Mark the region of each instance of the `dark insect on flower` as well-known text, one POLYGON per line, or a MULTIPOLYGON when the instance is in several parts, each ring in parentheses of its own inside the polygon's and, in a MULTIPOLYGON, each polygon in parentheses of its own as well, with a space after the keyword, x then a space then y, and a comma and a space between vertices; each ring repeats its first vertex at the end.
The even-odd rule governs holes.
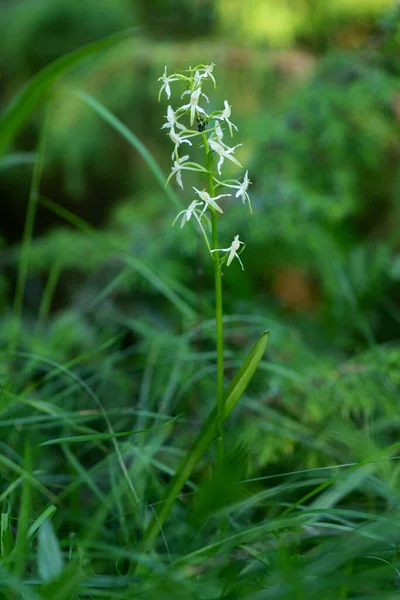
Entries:
POLYGON ((199 133, 200 132, 204 132, 208 123, 208 120, 200 116, 201 117, 196 117, 196 120, 199 133))

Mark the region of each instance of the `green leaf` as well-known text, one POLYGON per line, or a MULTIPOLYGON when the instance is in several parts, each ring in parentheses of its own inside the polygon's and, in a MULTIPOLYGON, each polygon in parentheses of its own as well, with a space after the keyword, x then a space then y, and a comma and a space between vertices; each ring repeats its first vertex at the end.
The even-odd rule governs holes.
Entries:
POLYGON ((52 439, 39 444, 39 446, 46 446, 64 443, 74 443, 94 441, 100 441, 105 440, 137 434, 148 432, 158 429, 171 423, 176 419, 171 419, 165 423, 151 428, 115 433, 103 433, 89 434, 77 436, 70 436, 52 439))
POLYGON ((17 167, 34 164, 35 160, 35 153, 23 152, 17 152, 19 153, 14 153, 7 155, 0 159, 0 171, 5 169, 17 167))
POLYGON ((61 75, 65 73, 69 69, 93 54, 112 46, 132 35, 132 29, 131 29, 89 44, 77 50, 63 56, 45 67, 27 83, 5 112, 0 118, 0 156, 7 146, 31 115, 40 105, 46 98, 61 75))
POLYGON ((119 253, 118 258, 125 264, 136 271, 150 283, 156 289, 162 294, 188 319, 193 319, 197 316, 195 310, 174 291, 169 284, 162 279, 156 272, 148 267, 141 261, 126 251, 126 249, 113 242, 106 242, 104 238, 100 239, 96 230, 81 219, 63 207, 59 206, 50 199, 41 196, 40 201, 41 205, 47 208, 65 220, 81 230, 91 234, 94 238, 98 239, 100 243, 119 253))
POLYGON ((268 342, 270 331, 265 331, 260 337, 256 343, 231 382, 225 394, 225 409, 224 418, 226 419, 235 406, 246 389, 256 370, 264 354, 268 342))
POLYGON ((3 465, 4 467, 13 471, 23 478, 27 484, 35 488, 44 495, 52 502, 57 503, 57 496, 56 496, 44 486, 33 476, 29 470, 25 469, 18 464, 7 457, 7 456, 0 454, 0 466, 3 465))
MULTIPOLYGON (((161 504, 161 508, 158 514, 153 516, 143 535, 144 549, 150 549, 159 531, 166 519, 177 496, 180 492, 197 464, 208 448, 215 436, 217 417, 217 412, 215 408, 208 417, 191 449, 187 453, 171 481, 167 487, 161 504)), ((265 331, 260 337, 247 357, 226 391, 224 406, 224 420, 228 417, 247 387, 256 370, 258 365, 262 358, 269 339, 269 331, 265 331)))
POLYGON ((85 575, 78 564, 73 561, 65 567, 61 575, 55 579, 53 579, 40 587, 41 600, 69 600, 83 597, 77 593, 82 590, 82 580, 85 575))
POLYGON ((64 567, 64 562, 59 543, 50 520, 46 519, 39 528, 38 541, 38 550, 37 563, 39 575, 44 582, 47 582, 60 576, 64 567))
POLYGON ((31 538, 46 520, 51 518, 53 516, 57 509, 54 505, 50 505, 50 506, 46 508, 30 527, 28 531, 28 538, 31 538))
POLYGON ((235 548, 254 542, 258 542, 261 539, 265 540, 269 534, 276 534, 285 530, 294 530, 298 528, 307 525, 310 520, 310 516, 306 514, 302 513, 291 517, 271 519, 264 523, 236 532, 217 541, 200 548, 178 559, 174 563, 175 565, 188 564, 194 564, 198 561, 200 557, 209 556, 215 556, 221 553, 229 553, 235 548))
POLYGON ((100 102, 85 92, 76 90, 75 95, 83 101, 89 106, 105 121, 129 142, 132 146, 142 157, 147 164, 161 188, 179 211, 182 207, 182 202, 172 188, 165 187, 166 177, 151 153, 139 138, 121 121, 100 102))
POLYGON ((0 519, 0 554, 2 558, 7 558, 10 554, 13 548, 13 537, 10 524, 9 515, 5 513, 2 513, 0 519))

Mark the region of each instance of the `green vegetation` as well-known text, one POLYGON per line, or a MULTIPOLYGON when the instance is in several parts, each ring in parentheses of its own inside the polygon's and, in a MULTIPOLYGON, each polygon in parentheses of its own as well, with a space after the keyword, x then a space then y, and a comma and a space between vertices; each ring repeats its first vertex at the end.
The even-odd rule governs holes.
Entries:
POLYGON ((60 600, 95 599, 314 600, 363 599, 395 600, 399 593, 400 488, 399 483, 400 300, 399 207, 400 105, 400 8, 387 1, 282 1, 279 10, 270 9, 270 2, 249 2, 244 16, 232 0, 138 3, 128 0, 77 3, 71 0, 15 2, 0 1, 0 193, 2 212, 0 227, 0 600, 60 600), (184 193, 173 182, 166 188, 172 146, 161 129, 169 101, 156 102, 164 64, 179 69, 200 63, 217 63, 219 82, 209 108, 217 111, 228 97, 242 146, 234 155, 249 169, 252 216, 240 201, 229 203, 229 219, 219 221, 219 241, 238 233, 246 243, 243 272, 237 260, 222 268, 224 297, 224 461, 219 460, 216 440, 217 364, 213 272, 204 245, 191 220, 180 232, 171 225, 177 213, 189 204, 188 188, 205 185, 204 174, 189 173, 184 193))

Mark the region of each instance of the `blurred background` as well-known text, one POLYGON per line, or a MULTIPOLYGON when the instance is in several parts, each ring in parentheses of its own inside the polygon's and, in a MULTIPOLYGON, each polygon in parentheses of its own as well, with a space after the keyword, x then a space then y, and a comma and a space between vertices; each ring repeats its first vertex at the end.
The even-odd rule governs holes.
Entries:
MULTIPOLYGON (((208 89, 217 106, 228 98, 239 131, 233 142, 244 144, 236 153, 249 173, 254 217, 240 203, 232 204, 220 236, 228 242, 236 232, 246 242, 243 273, 237 263, 224 272, 225 310, 227 317, 227 360, 235 360, 267 326, 272 331, 269 355, 259 382, 266 403, 317 428, 334 413, 362 419, 382 410, 383 401, 394 409, 393 394, 399 379, 395 369, 400 357, 400 250, 398 236, 400 221, 400 86, 400 6, 389 0, 154 0, 146 3, 133 0, 0 0, 0 110, 4 112, 28 80, 57 58, 102 38, 131 27, 130 35, 76 65, 63 76, 10 142, 0 161, 0 277, 0 341, 63 364, 88 354, 79 368, 104 395, 120 405, 129 404, 137 392, 142 402, 157 403, 171 370, 171 356, 183 339, 176 334, 193 332, 179 367, 181 380, 193 382, 196 360, 202 360, 206 396, 214 387, 212 328, 206 341, 193 331, 213 316, 212 272, 201 239, 188 227, 181 231, 170 226, 178 210, 136 149, 81 97, 84 92, 114 114, 147 148, 166 176, 170 169, 171 144, 162 128, 168 103, 165 97, 158 103, 159 78, 167 64, 169 71, 198 63, 216 63, 217 90, 208 89), (152 391, 144 393, 147 369, 151 370, 152 391), (24 293, 17 289, 23 270, 24 293)), ((254 448, 254 461, 260 463, 294 453, 296 437, 288 434, 262 452, 254 448)), ((200 181, 188 175, 184 192, 171 183, 184 207, 192 200, 189 190, 200 181)), ((183 386, 176 398, 175 411, 184 397, 197 407, 196 389, 183 386)), ((249 440, 259 425, 249 420, 249 440)), ((228 176, 240 176, 233 167, 228 176)))

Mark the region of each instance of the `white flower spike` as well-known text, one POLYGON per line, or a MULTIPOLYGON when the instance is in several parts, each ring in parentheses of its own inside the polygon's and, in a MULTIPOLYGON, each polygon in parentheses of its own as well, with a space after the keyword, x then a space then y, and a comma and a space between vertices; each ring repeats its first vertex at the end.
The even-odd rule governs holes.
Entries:
POLYGON ((168 106, 167 113, 167 122, 160 128, 163 129, 168 128, 172 131, 174 131, 175 127, 181 130, 186 130, 185 126, 178 122, 178 118, 175 111, 173 110, 171 106, 168 106))
POLYGON ((200 213, 201 216, 201 211, 196 208, 204 203, 199 201, 195 200, 189 205, 188 208, 179 212, 174 221, 173 226, 180 216, 183 215, 181 222, 181 229, 185 224, 185 223, 189 222, 192 216, 193 215, 197 220, 200 225, 200 217, 195 213, 200 213))
POLYGON ((239 240, 239 235, 235 235, 234 239, 231 244, 232 245, 228 248, 222 249, 215 249, 210 251, 213 252, 229 252, 229 254, 226 265, 229 266, 235 256, 239 261, 243 271, 244 267, 242 262, 238 253, 241 244, 245 245, 243 244, 245 243, 239 240))
POLYGON ((193 125, 196 113, 203 114, 207 119, 208 117, 207 113, 198 105, 198 103, 202 94, 200 86, 198 88, 190 92, 189 90, 182 95, 189 93, 191 94, 190 101, 188 104, 182 106, 179 110, 183 110, 190 109, 190 125, 193 125))
POLYGON ((158 99, 160 102, 161 95, 163 90, 165 90, 168 99, 170 99, 171 95, 171 91, 169 83, 174 81, 178 81, 180 79, 172 75, 170 76, 167 75, 167 66, 165 66, 164 72, 162 76, 158 79, 158 81, 162 81, 162 85, 159 92, 158 99))
POLYGON ((214 118, 224 121, 228 124, 231 136, 232 137, 233 136, 232 127, 237 131, 239 131, 238 130, 237 126, 232 123, 229 118, 231 115, 231 107, 228 103, 225 99, 224 104, 225 107, 220 116, 219 114, 214 118))
POLYGON ((209 142, 210 147, 220 156, 219 161, 217 166, 218 172, 221 176, 221 167, 225 158, 228 159, 240 167, 242 167, 241 163, 232 155, 237 147, 242 146, 242 144, 239 144, 231 148, 224 146, 220 143, 210 139, 209 142))
POLYGON ((212 206, 214 209, 222 214, 224 212, 221 208, 216 202, 219 198, 224 197, 231 196, 231 194, 222 194, 217 196, 213 198, 210 197, 209 193, 205 190, 201 191, 194 187, 193 188, 198 195, 204 203, 205 205, 203 209, 202 214, 207 210, 208 206, 212 206))
POLYGON ((249 206, 251 214, 252 210, 250 198, 247 192, 248 187, 252 183, 248 177, 248 169, 244 176, 242 183, 238 182, 238 184, 232 184, 224 183, 223 185, 230 188, 237 189, 235 196, 237 198, 241 197, 244 205, 247 199, 249 206))

